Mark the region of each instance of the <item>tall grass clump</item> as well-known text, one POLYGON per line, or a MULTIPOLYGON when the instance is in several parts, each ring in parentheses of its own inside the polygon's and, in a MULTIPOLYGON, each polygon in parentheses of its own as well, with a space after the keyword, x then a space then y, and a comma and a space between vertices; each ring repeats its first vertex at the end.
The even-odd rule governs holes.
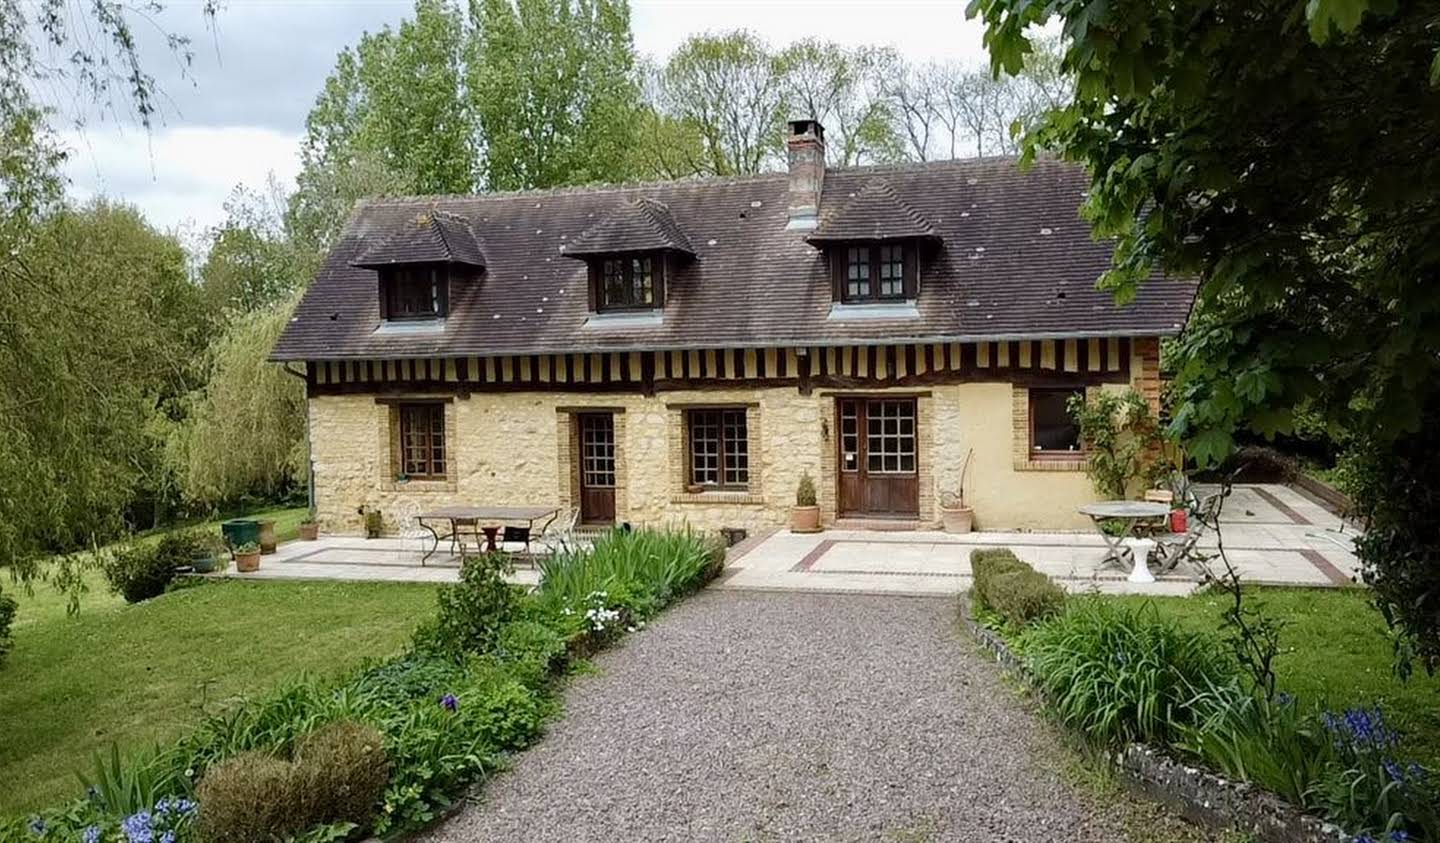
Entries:
POLYGON ((1164 621, 1151 606, 1131 608, 1095 599, 1075 600, 1064 614, 1030 627, 1019 638, 1028 669, 1062 722, 1101 743, 1138 740, 1168 743, 1197 719, 1196 700, 1204 691, 1240 681, 1222 643, 1211 635, 1183 631, 1164 621))
POLYGON ((622 604, 637 618, 647 618, 674 600, 700 587, 723 563, 724 548, 716 539, 708 538, 688 529, 671 531, 628 531, 616 529, 599 538, 590 549, 560 553, 540 561, 541 581, 538 595, 541 603, 558 610, 582 608, 595 594, 603 594, 622 604))

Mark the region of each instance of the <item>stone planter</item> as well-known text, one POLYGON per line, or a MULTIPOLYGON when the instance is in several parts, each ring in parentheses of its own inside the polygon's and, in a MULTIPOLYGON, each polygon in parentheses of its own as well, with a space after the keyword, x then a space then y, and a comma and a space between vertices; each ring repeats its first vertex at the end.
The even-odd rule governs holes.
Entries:
POLYGON ((274 527, 276 523, 272 520, 267 519, 258 521, 259 527, 259 533, 258 542, 260 546, 260 552, 263 554, 272 554, 276 551, 277 541, 274 527))
POLYGON ((318 523, 312 522, 303 522, 298 525, 299 538, 304 541, 314 541, 318 539, 319 529, 318 523))
POLYGON ((974 514, 973 507, 963 506, 952 508, 946 508, 942 506, 940 512, 942 528, 945 532, 955 534, 963 534, 971 532, 973 525, 973 518, 974 514))
POLYGON ((247 573, 258 571, 260 567, 260 550, 246 553, 238 552, 235 555, 236 568, 238 572, 247 573))
POLYGON ((791 524, 791 531, 797 533, 816 533, 821 531, 819 505, 813 506, 796 506, 792 509, 791 524))

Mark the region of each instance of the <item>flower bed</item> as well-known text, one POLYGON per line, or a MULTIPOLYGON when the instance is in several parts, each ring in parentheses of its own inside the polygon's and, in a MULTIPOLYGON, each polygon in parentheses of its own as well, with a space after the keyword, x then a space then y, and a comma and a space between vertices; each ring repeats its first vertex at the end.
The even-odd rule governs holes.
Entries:
POLYGON ((75 840, 90 843, 178 843, 226 840, 219 816, 245 816, 251 821, 250 836, 318 843, 413 831, 433 822, 478 779, 534 740, 555 708, 556 679, 576 657, 608 645, 719 572, 724 548, 693 534, 640 532, 607 534, 590 550, 548 560, 540 588, 530 595, 504 581, 509 561, 498 555, 466 559, 460 585, 441 587, 437 618, 418 627, 411 650, 334 682, 299 681, 222 717, 210 718, 183 739, 150 755, 98 759, 84 799, 0 826, 0 840, 75 840), (377 786, 376 798, 353 798, 377 786))
POLYGON ((975 636, 1004 662, 1017 667, 1035 684, 1048 709, 1077 733, 1111 751, 1119 767, 1142 788, 1188 808, 1185 814, 1206 821, 1222 820, 1266 840, 1319 840, 1392 841, 1440 839, 1440 797, 1425 767, 1400 757, 1400 741, 1377 707, 1323 713, 1282 692, 1272 698, 1255 687, 1217 634, 1181 628, 1149 606, 1118 603, 1098 596, 1071 598, 1059 614, 1021 625, 1000 616, 977 594, 975 608, 964 615, 975 636), (1351 829, 1355 837, 1341 835, 1339 827, 1351 829))

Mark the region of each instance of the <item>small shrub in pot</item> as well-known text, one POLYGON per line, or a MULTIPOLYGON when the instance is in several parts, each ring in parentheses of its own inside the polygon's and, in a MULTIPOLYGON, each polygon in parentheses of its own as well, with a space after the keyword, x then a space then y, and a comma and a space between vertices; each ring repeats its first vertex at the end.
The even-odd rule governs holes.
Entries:
POLYGON ((261 549, 257 543, 249 542, 235 548, 235 559, 237 571, 244 573, 259 570, 261 549))
POLYGON ((820 528, 820 516, 815 485, 808 471, 803 473, 797 485, 796 504, 792 513, 792 521, 791 528, 793 532, 806 533, 818 532, 820 528))

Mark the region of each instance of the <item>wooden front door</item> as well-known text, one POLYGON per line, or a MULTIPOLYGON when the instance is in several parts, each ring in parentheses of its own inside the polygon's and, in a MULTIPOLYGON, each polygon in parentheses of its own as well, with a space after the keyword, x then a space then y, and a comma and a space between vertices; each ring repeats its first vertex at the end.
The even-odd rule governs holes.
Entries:
POLYGON ((839 514, 845 516, 916 517, 919 509, 916 400, 912 398, 842 398, 837 401, 839 514))
POLYGON ((586 523, 613 523, 615 519, 616 453, 615 448, 613 415, 609 413, 582 413, 577 416, 579 427, 579 477, 581 520, 586 523))

